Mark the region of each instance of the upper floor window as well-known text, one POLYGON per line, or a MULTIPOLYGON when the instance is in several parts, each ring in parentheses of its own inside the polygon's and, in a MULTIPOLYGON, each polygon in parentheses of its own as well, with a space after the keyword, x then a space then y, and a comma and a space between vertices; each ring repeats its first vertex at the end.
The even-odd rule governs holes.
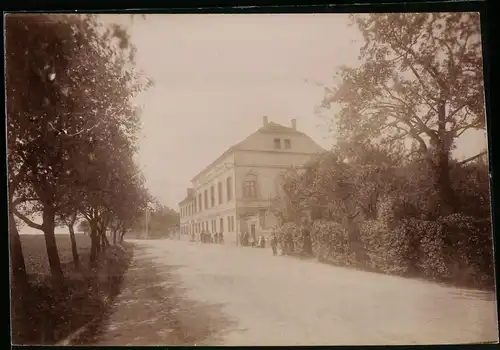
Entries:
POLYGON ((245 178, 243 192, 244 193, 244 197, 251 198, 256 198, 257 196, 257 175, 253 174, 248 174, 245 178))
POLYGON ((198 211, 201 212, 202 210, 202 194, 200 193, 198 197, 198 211))
POLYGON ((275 139, 274 140, 274 148, 277 149, 281 149, 281 139, 277 138, 275 139))
POLYGON ((207 209, 208 209, 208 192, 206 189, 204 192, 204 208, 207 209))
POLYGON ((230 201, 232 200, 232 178, 230 177, 228 177, 226 181, 227 193, 227 200, 230 201))
POLYGON ((221 204, 223 203, 223 193, 222 182, 219 182, 218 185, 218 203, 221 204))
POLYGON ((211 207, 214 207, 215 205, 215 195, 214 186, 211 186, 210 190, 211 202, 211 207))
POLYGON ((290 149, 291 147, 291 140, 289 139, 285 139, 284 141, 284 145, 285 149, 290 149))

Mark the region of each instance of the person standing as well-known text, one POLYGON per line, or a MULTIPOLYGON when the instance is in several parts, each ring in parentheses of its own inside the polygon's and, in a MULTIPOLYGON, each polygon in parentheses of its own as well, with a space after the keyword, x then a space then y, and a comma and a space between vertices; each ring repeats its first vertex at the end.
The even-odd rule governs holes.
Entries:
POLYGON ((278 255, 277 254, 277 238, 275 234, 276 233, 273 233, 271 239, 270 244, 272 249, 273 255, 274 256, 278 255))

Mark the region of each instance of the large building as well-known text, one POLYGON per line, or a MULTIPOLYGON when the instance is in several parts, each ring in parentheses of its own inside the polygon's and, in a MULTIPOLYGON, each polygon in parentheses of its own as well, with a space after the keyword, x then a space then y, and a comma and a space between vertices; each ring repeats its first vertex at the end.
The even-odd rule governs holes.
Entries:
POLYGON ((270 209, 271 202, 277 196, 284 172, 291 167, 300 167, 325 150, 304 133, 297 130, 295 118, 290 122, 292 126, 288 127, 268 121, 268 117, 263 117, 263 126, 241 142, 231 147, 192 179, 192 188, 188 188, 186 198, 180 202, 180 227, 182 233, 197 237, 203 229, 211 233, 223 231, 225 242, 238 243, 238 232, 249 232, 252 236, 267 235, 277 222, 270 209))

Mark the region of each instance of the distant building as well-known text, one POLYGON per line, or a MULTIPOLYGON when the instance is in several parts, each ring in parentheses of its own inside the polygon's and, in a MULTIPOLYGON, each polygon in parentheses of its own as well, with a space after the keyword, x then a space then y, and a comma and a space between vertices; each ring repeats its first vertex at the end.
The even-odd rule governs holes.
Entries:
POLYGON ((268 121, 268 117, 263 117, 263 126, 239 143, 231 147, 192 179, 192 188, 188 188, 186 198, 179 203, 180 211, 180 229, 182 234, 198 237, 203 228, 210 233, 223 231, 226 242, 238 243, 238 233, 248 231, 252 236, 267 235, 276 223, 276 219, 269 209, 280 188, 283 174, 292 167, 300 167, 325 150, 305 134, 297 130, 295 118, 291 122, 291 128, 268 121))

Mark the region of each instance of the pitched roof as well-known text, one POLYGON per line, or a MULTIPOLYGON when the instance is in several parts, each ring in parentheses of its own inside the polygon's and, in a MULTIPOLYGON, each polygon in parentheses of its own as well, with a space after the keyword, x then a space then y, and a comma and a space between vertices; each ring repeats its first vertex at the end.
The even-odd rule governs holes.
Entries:
POLYGON ((303 134, 303 133, 297 130, 290 127, 286 127, 280 124, 279 124, 272 122, 268 122, 267 125, 263 126, 256 131, 259 132, 279 133, 294 134, 303 134))
POLYGON ((243 148, 241 147, 245 142, 247 140, 257 133, 275 133, 292 134, 296 134, 305 135, 304 133, 290 127, 286 127, 280 124, 272 122, 268 122, 268 123, 249 135, 243 140, 230 147, 218 157, 211 163, 207 166, 202 169, 199 173, 192 178, 192 182, 197 178, 207 169, 211 167, 216 163, 222 158, 226 156, 235 151, 243 148))

